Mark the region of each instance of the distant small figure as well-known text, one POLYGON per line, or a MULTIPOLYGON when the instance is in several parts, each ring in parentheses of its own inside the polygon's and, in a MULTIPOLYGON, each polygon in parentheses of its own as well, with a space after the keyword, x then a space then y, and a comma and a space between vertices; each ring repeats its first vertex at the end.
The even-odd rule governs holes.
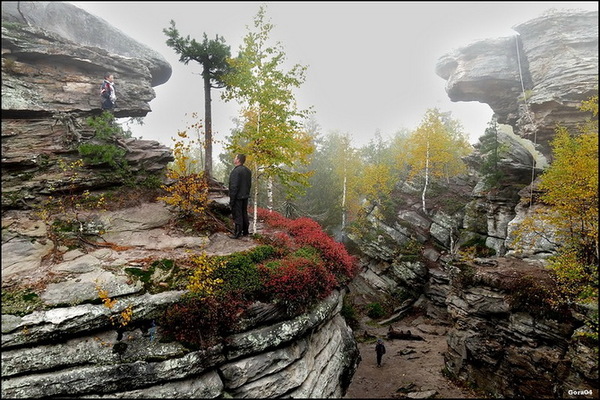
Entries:
POLYGON ((101 87, 100 93, 102 101, 102 110, 112 111, 116 104, 116 93, 114 85, 114 75, 110 73, 106 73, 101 87))
POLYGON ((377 360, 377 367, 381 367, 382 357, 386 352, 386 349, 383 343, 383 339, 378 339, 375 348, 377 360))
POLYGON ((150 342, 154 341, 155 336, 156 332, 156 325, 154 320, 153 320, 150 328, 149 329, 150 342))

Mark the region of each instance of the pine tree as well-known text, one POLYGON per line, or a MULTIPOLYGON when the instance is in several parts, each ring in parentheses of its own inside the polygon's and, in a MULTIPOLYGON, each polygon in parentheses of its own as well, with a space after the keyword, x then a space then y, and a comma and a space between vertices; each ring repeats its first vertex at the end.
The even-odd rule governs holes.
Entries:
POLYGON ((204 85, 205 105, 205 159, 204 172, 207 177, 212 176, 212 126, 211 89, 216 88, 222 88, 224 84, 223 80, 225 75, 229 72, 230 68, 227 61, 230 57, 230 47, 225 44, 224 38, 217 35, 214 40, 209 40, 205 32, 202 43, 197 42, 195 39, 191 39, 189 35, 183 39, 176 27, 175 22, 171 19, 169 28, 163 29, 163 33, 170 38, 165 43, 170 47, 174 49, 176 53, 180 55, 179 61, 187 65, 191 61, 195 61, 203 66, 202 76, 204 85))

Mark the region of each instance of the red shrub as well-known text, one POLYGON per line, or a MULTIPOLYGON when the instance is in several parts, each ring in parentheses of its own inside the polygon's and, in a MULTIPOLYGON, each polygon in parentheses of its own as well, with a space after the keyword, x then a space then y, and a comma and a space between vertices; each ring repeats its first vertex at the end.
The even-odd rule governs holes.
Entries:
POLYGON ((186 297, 180 302, 169 307, 162 316, 161 323, 161 328, 166 336, 170 336, 176 340, 188 345, 200 348, 216 344, 222 336, 226 335, 233 329, 241 314, 247 307, 247 303, 240 299, 239 294, 231 292, 221 296, 212 296, 204 298, 194 297, 186 297))
POLYGON ((358 269, 358 265, 356 259, 349 254, 343 244, 336 241, 322 230, 320 226, 313 220, 306 218, 299 218, 290 224, 290 233, 301 246, 310 246, 319 250, 323 258, 326 262, 326 266, 337 276, 341 283, 346 283, 356 276, 358 269))
MULTIPOLYGON (((262 209, 258 209, 258 215, 268 227, 287 230, 296 243, 294 248, 289 241, 282 241, 277 245, 285 246, 289 246, 291 252, 300 247, 310 246, 315 248, 320 251, 328 269, 335 274, 340 283, 346 283, 355 277, 358 272, 358 267, 357 260, 349 254, 343 244, 337 242, 322 230, 321 226, 315 221, 309 218, 304 217, 293 220, 288 219, 284 217, 279 213, 262 209)), ((280 240, 284 237, 280 235, 280 240)))
POLYGON ((328 296, 336 286, 337 282, 333 274, 324 267, 323 263, 315 263, 315 261, 300 257, 291 257, 283 260, 280 264, 270 267, 260 266, 263 277, 266 291, 271 294, 273 298, 283 303, 293 311, 304 311, 309 306, 315 302, 328 296))
POLYGON ((267 225, 272 228, 282 228, 287 229, 290 220, 284 217, 279 213, 262 208, 257 208, 257 217, 267 225))

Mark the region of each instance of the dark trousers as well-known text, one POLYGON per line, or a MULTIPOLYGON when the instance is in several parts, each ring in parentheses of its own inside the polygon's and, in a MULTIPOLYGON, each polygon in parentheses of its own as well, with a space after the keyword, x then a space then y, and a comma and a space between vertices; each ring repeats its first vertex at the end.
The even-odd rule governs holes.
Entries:
POLYGON ((104 99, 102 103, 102 110, 105 111, 113 111, 115 105, 114 104, 109 98, 105 99, 104 99))
POLYGON ((234 223, 239 226, 244 234, 248 234, 249 230, 248 204, 248 199, 236 199, 233 204, 232 209, 232 214, 234 223))

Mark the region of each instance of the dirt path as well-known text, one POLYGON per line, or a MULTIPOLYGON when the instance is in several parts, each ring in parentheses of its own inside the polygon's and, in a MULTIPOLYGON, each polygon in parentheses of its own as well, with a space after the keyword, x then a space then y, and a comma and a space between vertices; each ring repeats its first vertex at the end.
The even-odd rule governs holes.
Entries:
POLYGON ((458 399, 481 398, 479 396, 465 388, 458 386, 446 378, 443 374, 444 363, 443 354, 447 347, 445 335, 447 327, 437 325, 431 320, 420 316, 418 317, 409 317, 391 325, 396 330, 411 331, 411 335, 420 336, 425 340, 411 340, 387 339, 388 326, 362 325, 356 334, 360 336, 366 331, 377 337, 365 342, 359 342, 359 348, 362 360, 359 365, 346 394, 345 398, 433 398, 458 399), (376 364, 375 345, 376 338, 382 338, 386 347, 386 353, 383 357, 382 366, 378 368, 376 364))

